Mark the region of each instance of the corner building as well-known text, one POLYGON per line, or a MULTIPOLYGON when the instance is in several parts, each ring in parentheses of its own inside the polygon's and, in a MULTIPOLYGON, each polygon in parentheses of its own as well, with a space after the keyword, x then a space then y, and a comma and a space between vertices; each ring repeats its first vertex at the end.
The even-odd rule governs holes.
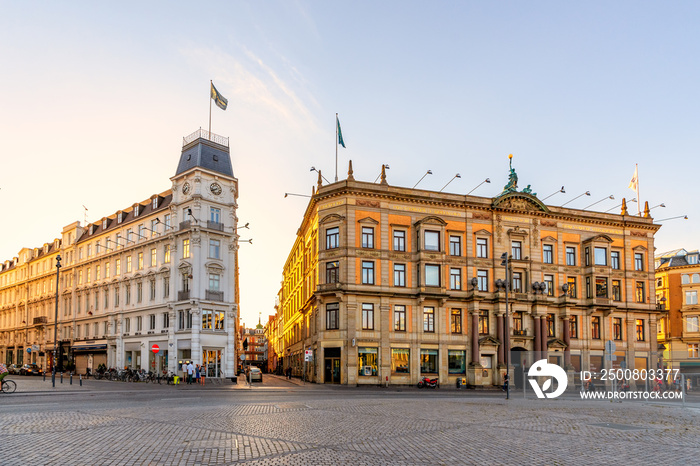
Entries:
POLYGON ((7 363, 35 362, 48 371, 53 365, 56 258, 60 253, 62 261, 58 286, 58 371, 75 365, 78 373, 96 369, 101 363, 109 367, 179 371, 179 361, 189 360, 206 365, 209 377, 228 377, 234 375, 236 322, 238 310, 236 218, 238 182, 233 173, 227 138, 200 130, 183 139, 181 157, 170 189, 85 226, 76 222, 64 227, 60 237, 40 248, 24 248, 17 257, 0 264, 0 357, 7 363))
POLYGON ((389 186, 384 170, 380 184, 355 181, 350 163, 348 179, 323 186, 320 181, 308 205, 295 242, 284 267, 279 309, 283 323, 283 366, 318 383, 407 385, 417 383, 422 376, 438 377, 441 384, 453 384, 464 377, 471 386, 501 385, 506 371, 506 355, 510 349, 512 382, 521 385, 524 371, 535 359, 546 358, 567 368, 572 385, 579 371, 616 367, 656 368, 657 321, 661 312, 651 300, 654 295, 654 234, 658 229, 648 213, 643 217, 629 215, 624 206, 621 216, 544 205, 529 188, 518 192, 516 171, 511 170, 511 180, 498 197, 487 198, 389 186), (506 311, 506 271, 500 260, 503 253, 510 254, 508 315, 506 311), (615 358, 605 358, 605 341, 615 340, 615 358), (304 364, 304 350, 313 350, 313 361, 304 364))

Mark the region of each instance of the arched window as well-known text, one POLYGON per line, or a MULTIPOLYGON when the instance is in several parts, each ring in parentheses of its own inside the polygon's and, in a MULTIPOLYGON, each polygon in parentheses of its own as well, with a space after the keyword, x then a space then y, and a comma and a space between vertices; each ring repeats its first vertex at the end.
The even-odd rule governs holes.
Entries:
POLYGON ((690 282, 690 276, 687 274, 683 274, 681 278, 682 282, 682 284, 689 284, 690 282))
POLYGON ((692 283, 700 283, 700 274, 696 273, 692 275, 692 283))

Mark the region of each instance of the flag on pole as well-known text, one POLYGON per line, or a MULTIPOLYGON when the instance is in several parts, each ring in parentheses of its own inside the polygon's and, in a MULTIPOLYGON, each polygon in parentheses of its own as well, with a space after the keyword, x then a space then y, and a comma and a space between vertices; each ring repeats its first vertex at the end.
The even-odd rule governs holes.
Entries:
POLYGON ((634 174, 632 178, 628 187, 633 190, 636 191, 638 187, 638 168, 636 165, 635 168, 634 174))
POLYGON ((213 99, 217 106, 223 110, 226 110, 228 101, 219 93, 215 87, 212 81, 211 86, 211 99, 213 99))
POLYGON ((338 139, 338 143, 343 146, 342 147, 346 148, 342 135, 341 129, 338 117, 336 116, 337 127, 338 139))

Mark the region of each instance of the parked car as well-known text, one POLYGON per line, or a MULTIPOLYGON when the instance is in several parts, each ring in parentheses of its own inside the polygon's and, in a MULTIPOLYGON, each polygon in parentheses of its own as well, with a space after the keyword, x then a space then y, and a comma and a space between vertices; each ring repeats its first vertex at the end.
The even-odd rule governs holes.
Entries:
POLYGON ((262 377, 262 371, 258 368, 253 366, 248 369, 248 377, 247 377, 250 382, 257 381, 261 382, 261 384, 263 380, 262 377))
POLYGON ((18 375, 21 367, 15 364, 10 364, 12 365, 7 366, 8 372, 9 374, 14 375, 18 375))
POLYGON ((24 364, 19 370, 19 374, 22 375, 42 375, 42 371, 37 364, 24 364))

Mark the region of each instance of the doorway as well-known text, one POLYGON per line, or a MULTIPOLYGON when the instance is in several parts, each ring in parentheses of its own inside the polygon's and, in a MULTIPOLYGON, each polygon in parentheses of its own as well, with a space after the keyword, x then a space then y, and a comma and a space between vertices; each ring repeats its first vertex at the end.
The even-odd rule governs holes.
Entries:
POLYGON ((335 384, 340 384, 341 382, 340 362, 341 354, 341 348, 335 347, 337 348, 324 348, 324 383, 335 384))
POLYGON ((221 358, 222 350, 204 349, 203 354, 203 363, 205 370, 206 377, 222 377, 222 363, 221 358))

